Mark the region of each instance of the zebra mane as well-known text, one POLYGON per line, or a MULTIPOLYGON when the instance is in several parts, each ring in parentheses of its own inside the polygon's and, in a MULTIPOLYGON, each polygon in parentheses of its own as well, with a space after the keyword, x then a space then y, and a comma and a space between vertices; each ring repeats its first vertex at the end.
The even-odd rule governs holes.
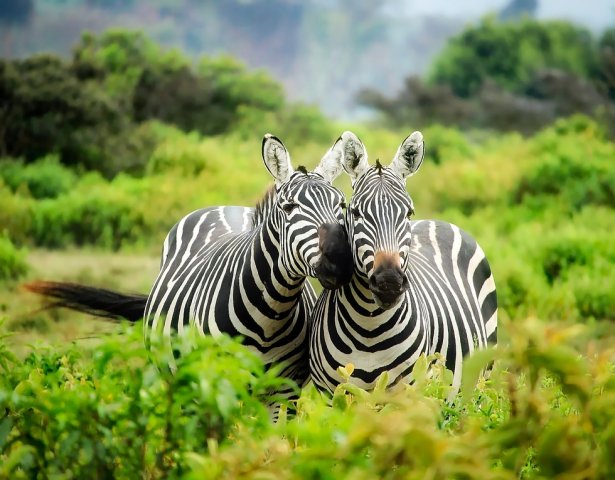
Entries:
POLYGON ((308 173, 308 171, 306 167, 301 165, 297 167, 297 171, 301 172, 302 173, 307 175, 308 173))
POLYGON ((375 167, 379 175, 382 175, 382 169, 384 168, 382 164, 380 163, 379 159, 376 159, 376 162, 375 167))
POLYGON ((261 224, 272 206, 276 196, 276 189, 272 184, 268 189, 264 195, 257 203, 255 207, 254 212, 252 219, 252 228, 254 228, 261 224))

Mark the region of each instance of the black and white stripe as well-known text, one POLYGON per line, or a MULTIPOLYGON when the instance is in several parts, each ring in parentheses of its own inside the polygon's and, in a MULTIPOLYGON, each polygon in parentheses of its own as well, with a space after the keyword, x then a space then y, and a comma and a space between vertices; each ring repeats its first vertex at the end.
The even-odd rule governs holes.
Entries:
POLYGON ((161 269, 147 300, 145 311, 144 333, 147 344, 155 334, 167 340, 175 330, 180 334, 190 327, 203 334, 241 336, 245 345, 260 355, 266 365, 281 363, 285 364, 282 374, 301 384, 307 379, 307 320, 317 297, 306 276, 318 277, 326 285, 332 288, 349 279, 349 274, 334 268, 338 259, 350 264, 350 254, 343 226, 344 195, 330 183, 341 170, 340 142, 336 143, 312 173, 300 168, 294 172, 290 163, 290 157, 284 145, 275 137, 266 136, 263 145, 263 160, 277 182, 256 209, 241 207, 210 207, 193 212, 176 224, 165 239, 161 269), (334 239, 324 231, 325 226, 339 236, 334 239), (323 245, 331 250, 323 254, 323 245), (337 245, 326 245, 330 239, 337 245))
MULTIPOLYGON (((75 283, 39 281, 31 282, 26 286, 30 291, 50 298, 52 307, 64 307, 114 319, 125 319, 135 322, 143 318, 145 343, 149 345, 154 338, 173 348, 172 338, 175 332, 182 334, 190 327, 202 334, 241 336, 245 344, 260 356, 266 365, 283 364, 282 374, 301 385, 308 377, 307 340, 307 323, 316 299, 315 291, 305 277, 316 277, 325 288, 336 288, 350 280, 352 261, 348 239, 343 224, 344 195, 330 183, 341 171, 342 143, 339 139, 325 155, 312 173, 301 167, 293 169, 288 151, 279 139, 267 134, 263 141, 262 155, 265 165, 276 182, 256 208, 225 206, 200 209, 184 217, 171 229, 164 242, 160 272, 149 295, 129 294, 75 283)), ((174 370, 175 364, 162 365, 174 370)))
POLYGON ((324 291, 318 300, 312 315, 310 339, 310 374, 317 388, 332 392, 341 379, 335 369, 351 362, 354 366, 352 381, 362 388, 371 389, 381 372, 388 371, 390 384, 406 380, 420 354, 440 352, 446 360, 446 366, 454 372, 453 392, 457 391, 461 381, 462 357, 497 341, 497 304, 495 284, 485 254, 473 238, 456 226, 445 222, 430 220, 410 221, 414 206, 405 186, 405 179, 419 168, 423 157, 423 137, 418 131, 403 141, 390 167, 369 167, 364 146, 351 132, 343 134, 345 158, 343 164, 353 181, 353 194, 346 216, 346 223, 354 259, 354 274, 350 283, 336 291, 324 291))

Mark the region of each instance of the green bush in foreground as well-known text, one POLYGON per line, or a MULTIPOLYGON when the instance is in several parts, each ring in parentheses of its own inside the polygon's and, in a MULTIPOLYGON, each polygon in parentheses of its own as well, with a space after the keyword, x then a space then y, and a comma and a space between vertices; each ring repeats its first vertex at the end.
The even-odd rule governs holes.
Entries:
MULTIPOLYGON (((272 372, 265 372, 256 356, 229 339, 186 338, 177 346, 182 353, 175 376, 162 375, 149 359, 140 339, 134 334, 128 338, 121 336, 104 341, 89 357, 75 348, 60 350, 34 350, 20 363, 6 347, 6 338, 0 340, 0 408, 4 415, 0 423, 0 478, 32 478, 37 472, 49 477, 60 475, 64 478, 137 478, 141 475, 164 479, 171 471, 176 476, 186 470, 185 452, 206 453, 213 442, 225 443, 239 425, 250 430, 267 428, 270 414, 258 398, 281 383, 272 372)), ((154 353, 164 361, 166 349, 154 347, 154 353)))
MULTIPOLYGON (((344 382, 334 394, 331 405, 311 387, 305 388, 298 402, 298 414, 272 425, 259 398, 280 383, 273 372, 265 373, 259 361, 243 347, 230 340, 199 339, 196 350, 184 342, 175 377, 159 374, 136 337, 114 337, 99 344, 91 355, 76 349, 33 351, 22 363, 17 362, 6 346, 6 341, 0 341, 0 411, 5 412, 0 424, 0 477, 29 478, 37 474, 67 478, 317 478, 321 479, 414 478, 460 478, 493 479, 532 478, 613 478, 615 462, 611 454, 615 441, 613 349, 598 349, 596 332, 586 327, 555 327, 533 320, 506 325, 507 341, 495 350, 483 351, 466 361, 462 391, 453 405, 446 404, 450 374, 437 359, 420 358, 414 370, 414 385, 400 385, 391 392, 378 387, 371 393, 344 382), (488 381, 479 374, 492 359, 497 363, 488 381), (436 360, 428 376, 430 360, 436 360)), ((350 365, 338 370, 343 378, 350 379, 354 368, 350 365)))

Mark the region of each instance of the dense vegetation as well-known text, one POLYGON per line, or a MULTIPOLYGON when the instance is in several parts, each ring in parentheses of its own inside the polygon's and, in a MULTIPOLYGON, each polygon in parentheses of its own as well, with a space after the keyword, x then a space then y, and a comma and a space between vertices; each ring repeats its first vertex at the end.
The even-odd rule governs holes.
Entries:
MULTIPOLYGON (((615 472, 612 450, 615 439, 612 406, 615 396, 611 359, 614 349, 595 351, 594 333, 580 326, 564 328, 535 321, 505 324, 509 339, 496 351, 486 351, 466 363, 464 393, 452 407, 444 402, 451 374, 437 364, 432 378, 426 378, 427 359, 420 359, 414 370, 415 384, 384 392, 381 388, 369 393, 345 383, 338 388, 330 405, 311 388, 304 389, 298 404, 298 414, 271 425, 261 396, 279 383, 274 371, 265 372, 258 360, 243 347, 225 339, 200 339, 196 348, 184 343, 176 375, 169 377, 158 372, 135 332, 105 341, 91 351, 76 348, 36 349, 19 362, 7 348, 8 337, 0 340, 0 407, 5 414, 0 424, 0 475, 6 478, 29 478, 39 472, 63 478, 326 478, 456 478, 497 479, 520 478, 610 478, 615 472), (494 358, 497 364, 488 381, 479 376, 479 370, 494 358)), ((352 365, 340 369, 340 375, 347 380, 352 374, 352 365)))
POLYGON ((159 140, 148 121, 159 120, 183 129, 209 135, 234 131, 248 131, 269 116, 283 125, 293 122, 294 131, 298 132, 323 119, 316 111, 300 105, 287 105, 280 85, 263 72, 250 72, 233 58, 203 58, 195 65, 178 51, 167 51, 141 33, 112 29, 99 37, 87 33, 75 47, 72 60, 67 62, 51 54, 41 54, 22 60, 0 60, 0 97, 2 101, 0 112, 0 155, 20 158, 29 163, 45 155, 57 154, 62 164, 97 170, 110 177, 120 171, 141 174, 148 157, 159 140))
POLYGON ((64 56, 69 54, 75 40, 83 30, 98 32, 120 25, 141 29, 162 45, 179 48, 192 58, 225 52, 243 59, 249 65, 265 68, 284 84, 291 97, 317 103, 329 113, 343 114, 351 107, 354 92, 367 85, 388 90, 399 87, 400 79, 410 72, 423 71, 448 37, 462 29, 462 20, 456 18, 415 16, 405 0, 388 0, 375 3, 370 0, 316 0, 300 2, 292 0, 128 0, 0 0, 0 23, 5 20, 16 26, 0 39, 6 57, 24 57, 40 52, 51 52, 64 56), (411 57, 411 62, 399 61, 411 57))
POLYGON ((409 122, 439 122, 464 128, 475 127, 509 131, 519 131, 530 134, 559 118, 576 113, 583 113, 597 118, 609 125, 610 135, 615 137, 615 29, 606 30, 597 36, 582 28, 563 21, 542 22, 527 18, 521 21, 500 22, 492 18, 486 18, 478 24, 469 27, 451 40, 435 60, 426 79, 413 76, 407 78, 403 89, 395 95, 391 96, 372 89, 363 90, 358 97, 362 103, 375 109, 391 124, 399 126, 409 122))
MULTIPOLYGON (((37 474, 62 478, 496 478, 611 478, 615 472, 614 378, 615 258, 612 230, 615 220, 615 147, 603 122, 581 115, 558 120, 528 137, 401 120, 393 130, 366 125, 337 125, 312 109, 287 103, 281 87, 266 74, 251 72, 233 60, 205 58, 194 64, 177 52, 167 52, 140 34, 113 30, 99 36, 84 35, 69 63, 51 55, 1 63, 0 93, 12 96, 0 111, 12 131, 0 131, 0 315, 6 317, 0 347, 0 478, 31 478, 37 474), (426 378, 426 358, 416 364, 414 386, 368 393, 343 383, 329 404, 309 387, 302 391, 296 416, 271 425, 262 396, 280 381, 241 346, 227 339, 201 339, 195 348, 185 343, 176 376, 168 376, 156 369, 142 345, 138 332, 107 328, 107 338, 67 345, 27 347, 23 336, 45 339, 74 328, 71 339, 90 332, 83 324, 96 325, 60 312, 34 312, 34 301, 18 288, 20 280, 33 276, 90 282, 97 275, 65 261, 75 247, 84 247, 107 264, 113 250, 125 264, 128 258, 157 254, 166 232, 183 214, 207 204, 254 204, 271 181, 260 159, 260 139, 267 130, 277 134, 286 142, 295 163, 312 167, 345 128, 361 136, 372 159, 386 163, 409 130, 422 129, 428 153, 421 171, 407 182, 419 218, 439 218, 456 223, 476 236, 490 259, 498 289, 501 325, 500 345, 467 361, 463 392, 452 406, 445 403, 449 374, 438 364, 431 378, 426 378), (480 378, 479 371, 493 359, 496 365, 489 379, 480 378), (55 268, 40 259, 64 255, 55 268), (41 256, 41 247, 55 251, 41 256)), ((153 280, 153 273, 143 273, 126 284, 126 271, 112 266, 101 283, 143 292, 153 280)), ((352 376, 352 364, 339 369, 342 379, 352 376)), ((339 183, 350 195, 347 178, 339 183)))

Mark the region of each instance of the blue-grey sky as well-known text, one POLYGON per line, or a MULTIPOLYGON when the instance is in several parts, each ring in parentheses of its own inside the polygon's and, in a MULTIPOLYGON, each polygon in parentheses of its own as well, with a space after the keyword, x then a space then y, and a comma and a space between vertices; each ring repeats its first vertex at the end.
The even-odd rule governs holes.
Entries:
MULTIPOLYGON (((574 21, 595 30, 602 30, 608 26, 615 24, 615 0, 540 0, 536 16, 542 19, 555 19, 559 18, 574 21)), ((448 16, 472 20, 490 11, 500 11, 510 0, 470 0, 466 1, 444 0, 406 0, 407 11, 425 15, 448 16)))

